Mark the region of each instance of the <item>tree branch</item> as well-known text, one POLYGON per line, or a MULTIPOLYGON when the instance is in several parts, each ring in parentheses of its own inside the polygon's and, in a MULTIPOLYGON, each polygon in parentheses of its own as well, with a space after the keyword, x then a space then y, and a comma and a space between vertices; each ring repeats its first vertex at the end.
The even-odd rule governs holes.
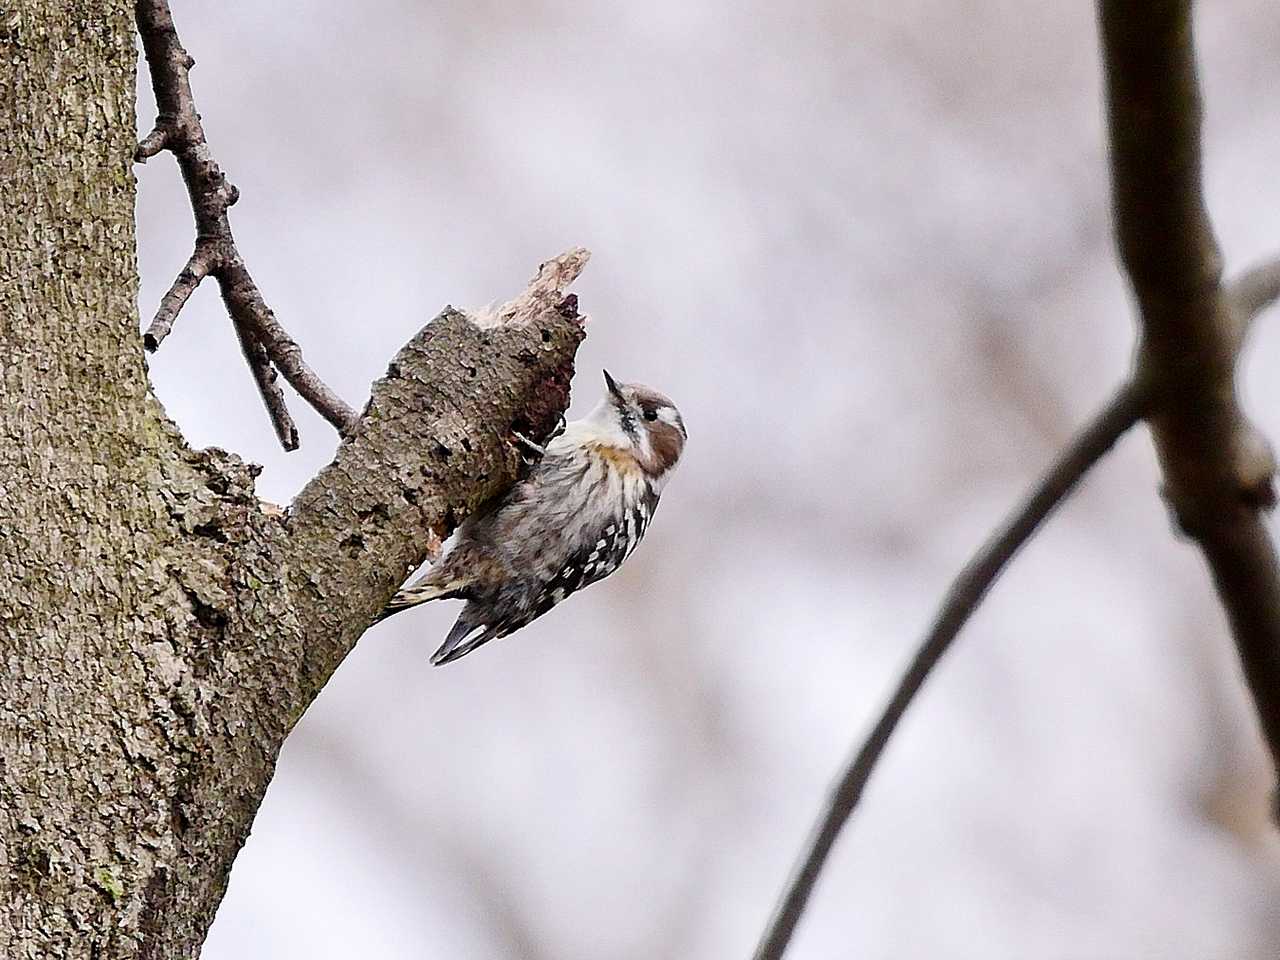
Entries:
POLYGON ((522 295, 492 313, 475 317, 449 307, 408 343, 391 362, 386 376, 374 384, 371 399, 354 435, 340 447, 336 458, 299 493, 288 514, 295 606, 310 635, 304 667, 307 700, 314 695, 410 572, 473 510, 516 480, 523 463, 516 433, 541 443, 556 429, 568 403, 575 351, 585 335, 576 297, 563 291, 584 266, 588 253, 580 248, 545 263, 522 295))
MULTIPOLYGON (((544 295, 537 307, 518 299, 515 320, 484 325, 449 307, 400 350, 373 392, 357 428, 284 513, 265 509, 253 490, 253 468, 219 450, 192 451, 179 444, 161 468, 134 467, 140 477, 164 469, 165 483, 152 494, 160 504, 165 562, 142 567, 161 571, 162 586, 137 587, 137 594, 161 597, 141 613, 164 638, 161 672, 187 678, 147 760, 165 773, 172 803, 152 803, 164 843, 156 863, 127 873, 136 923, 146 940, 146 957, 194 956, 272 774, 279 751, 293 726, 405 576, 471 511, 514 481, 524 465, 513 432, 541 440, 555 429, 568 401, 576 350, 585 334, 574 298, 542 285, 550 274, 568 284, 586 259, 585 250, 549 262, 533 286, 544 295)), ((150 717, 158 686, 137 689, 138 708, 150 717)), ((151 661, 125 652, 125 663, 151 661)))
POLYGON ((1117 243, 1141 309, 1141 333, 1134 377, 1151 401, 1150 424, 1163 475, 1165 494, 1179 528, 1201 547, 1227 615, 1272 759, 1280 763, 1280 562, 1260 514, 1274 503, 1272 447, 1245 415, 1238 400, 1235 370, 1248 319, 1277 295, 1278 268, 1272 264, 1248 272, 1228 291, 1220 283, 1220 256, 1201 189, 1201 105, 1192 38, 1192 13, 1190 0, 1103 0, 1100 7, 1111 151, 1111 166, 1117 243))
POLYGON ((163 299, 143 341, 148 350, 155 351, 171 330, 179 312, 204 277, 214 276, 277 434, 286 450, 297 449, 298 435, 268 364, 278 369, 299 394, 345 437, 354 429, 358 416, 305 363, 300 349, 275 318, 253 280, 235 244, 226 210, 238 200, 238 191, 228 181, 210 152, 190 86, 189 69, 195 64, 178 39, 167 0, 136 0, 135 16, 150 71, 158 109, 156 126, 138 145, 134 158, 141 163, 165 149, 174 152, 188 191, 196 223, 197 235, 194 253, 163 299))
POLYGON ((1072 491, 1086 473, 1141 416, 1141 404, 1133 390, 1126 385, 1074 439, 1024 501, 968 562, 950 586, 932 625, 877 722, 835 786, 797 868, 764 933, 755 954, 755 960, 778 960, 782 957, 837 837, 859 802, 862 792, 896 727, 931 672, 1017 551, 1029 540, 1041 524, 1072 491))

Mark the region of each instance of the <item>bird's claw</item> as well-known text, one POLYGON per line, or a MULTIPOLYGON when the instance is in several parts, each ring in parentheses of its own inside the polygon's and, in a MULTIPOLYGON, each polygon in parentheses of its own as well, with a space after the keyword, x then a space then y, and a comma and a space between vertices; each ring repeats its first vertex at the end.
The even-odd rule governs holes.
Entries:
POLYGON ((546 448, 535 443, 520 432, 512 430, 512 435, 524 452, 520 455, 527 465, 534 465, 546 455, 546 448))
MULTIPOLYGON (((522 433, 513 429, 511 433, 517 444, 522 450, 521 456, 523 461, 528 465, 534 465, 547 455, 546 444, 539 445, 522 433)), ((555 427, 547 438, 546 443, 549 443, 564 433, 567 425, 565 417, 561 414, 555 427)))

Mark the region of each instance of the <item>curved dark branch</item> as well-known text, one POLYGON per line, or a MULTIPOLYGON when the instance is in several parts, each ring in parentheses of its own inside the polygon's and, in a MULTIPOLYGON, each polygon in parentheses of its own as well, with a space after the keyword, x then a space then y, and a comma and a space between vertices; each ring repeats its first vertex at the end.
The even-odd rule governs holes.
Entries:
POLYGON ((303 398, 346 437, 355 427, 358 415, 335 394, 303 360, 301 350, 275 318, 253 280, 235 244, 226 210, 238 200, 238 190, 229 183, 210 152, 191 90, 188 73, 194 62, 179 42, 167 0, 136 0, 135 17, 149 67, 158 110, 155 128, 138 144, 134 159, 142 163, 166 148, 174 153, 188 191, 196 223, 197 236, 194 253, 164 297, 143 339, 148 350, 155 351, 171 330, 182 307, 205 276, 214 276, 278 436, 287 451, 297 448, 299 439, 270 366, 274 366, 303 398))
POLYGON ((859 802, 862 792, 896 727, 931 672, 1016 553, 1060 503, 1064 501, 1087 472, 1141 416, 1142 406, 1134 391, 1126 385, 1075 438, 1025 500, 975 554, 952 583, 932 625, 880 717, 836 785, 754 955, 755 960, 779 960, 784 953, 826 861, 842 829, 859 802))

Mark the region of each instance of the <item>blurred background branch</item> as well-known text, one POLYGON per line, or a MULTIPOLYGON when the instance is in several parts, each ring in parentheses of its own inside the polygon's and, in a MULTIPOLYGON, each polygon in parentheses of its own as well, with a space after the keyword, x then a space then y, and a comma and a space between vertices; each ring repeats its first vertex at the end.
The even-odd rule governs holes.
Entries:
POLYGON ((1229 285, 1226 291, 1229 304, 1236 314, 1236 320, 1246 333, 1256 317, 1272 305, 1280 296, 1280 258, 1274 258, 1262 262, 1246 270, 1229 285))
POLYGON ((1220 257, 1201 191, 1200 109, 1189 0, 1151 5, 1140 0, 1102 0, 1099 7, 1107 82, 1116 232, 1121 256, 1142 307, 1143 334, 1134 387, 1126 386, 1069 448, 1034 493, 965 567, 949 591, 938 617, 869 736, 840 779, 755 953, 756 960, 778 960, 783 956, 829 854, 899 720, 928 675, 1012 556, 1097 459, 1147 410, 1164 469, 1167 495, 1181 528, 1202 544, 1229 619, 1273 757, 1280 760, 1280 570, 1270 538, 1257 513, 1273 504, 1271 448, 1237 407, 1234 373, 1247 322, 1280 294, 1280 263, 1269 261, 1243 274, 1229 290, 1219 287, 1220 257))
POLYGON ((1028 496, 963 568, 950 587, 933 623, 879 719, 837 783, 754 955, 757 960, 777 960, 784 954, 835 841, 857 805, 866 784, 898 724, 933 669, 1015 555, 1088 472, 1141 416, 1141 401, 1126 384, 1073 440, 1028 496))
POLYGON ((1141 333, 1134 377, 1151 402, 1150 423, 1164 479, 1164 493, 1180 529, 1200 545, 1231 626, 1238 652, 1274 762, 1280 762, 1280 562, 1262 514, 1275 503, 1272 445, 1241 409, 1235 377, 1245 330, 1237 305, 1252 314, 1274 298, 1277 279, 1272 266, 1245 274, 1234 293, 1221 286, 1221 256, 1203 195, 1201 149, 1202 101, 1196 69, 1191 0, 1172 0, 1154 5, 1136 0, 1103 0, 1100 6, 1117 245, 1141 309, 1141 333))

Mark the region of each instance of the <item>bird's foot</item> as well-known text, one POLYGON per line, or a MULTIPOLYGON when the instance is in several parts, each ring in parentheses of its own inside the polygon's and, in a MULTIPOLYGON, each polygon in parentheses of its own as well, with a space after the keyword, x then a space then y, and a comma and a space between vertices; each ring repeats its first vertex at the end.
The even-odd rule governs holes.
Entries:
POLYGON ((522 458, 526 464, 533 465, 546 456, 546 447, 535 443, 523 434, 513 429, 512 435, 524 452, 522 454, 522 458))

